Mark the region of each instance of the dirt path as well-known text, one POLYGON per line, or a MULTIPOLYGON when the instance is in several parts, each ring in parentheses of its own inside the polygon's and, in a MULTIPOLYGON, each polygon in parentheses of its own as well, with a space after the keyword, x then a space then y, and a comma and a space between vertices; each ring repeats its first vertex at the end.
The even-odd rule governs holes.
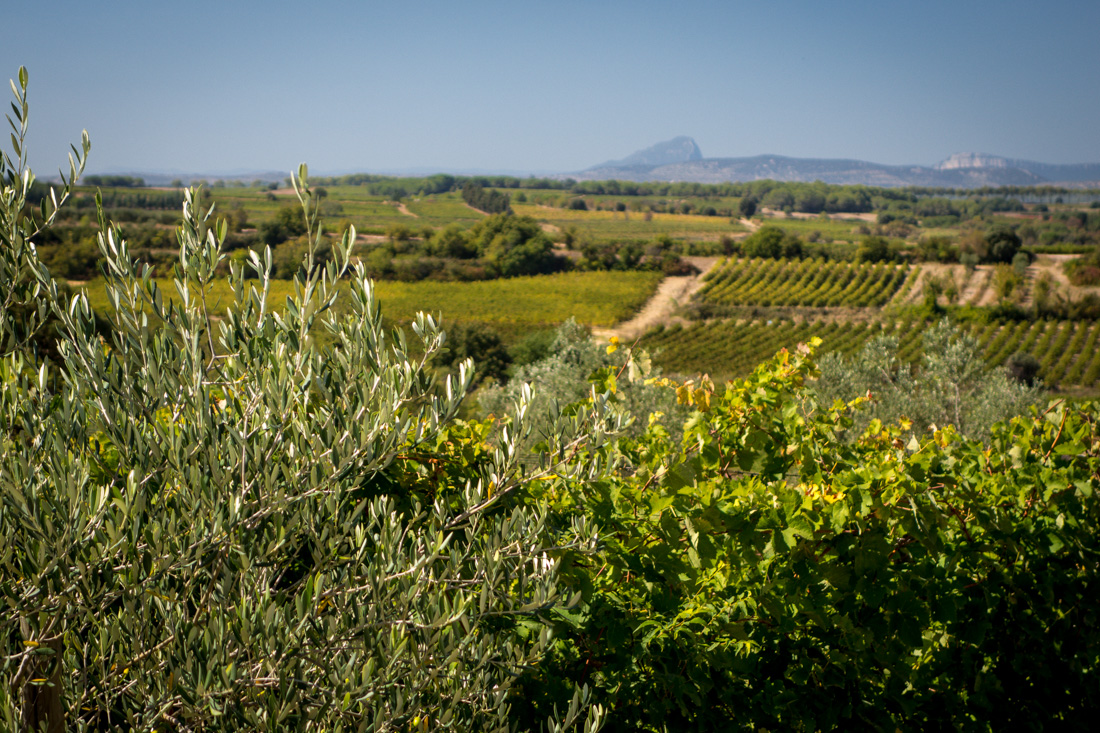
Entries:
POLYGON ((401 202, 397 202, 396 207, 400 213, 413 218, 419 218, 419 216, 408 209, 405 203, 401 202))
POLYGON ((687 302, 703 286, 703 274, 723 258, 713 257, 684 257, 700 270, 699 274, 684 276, 670 276, 661 281, 655 293, 636 316, 609 329, 593 329, 593 336, 599 340, 608 340, 615 335, 622 341, 631 342, 658 324, 687 323, 686 319, 674 315, 679 307, 687 302))

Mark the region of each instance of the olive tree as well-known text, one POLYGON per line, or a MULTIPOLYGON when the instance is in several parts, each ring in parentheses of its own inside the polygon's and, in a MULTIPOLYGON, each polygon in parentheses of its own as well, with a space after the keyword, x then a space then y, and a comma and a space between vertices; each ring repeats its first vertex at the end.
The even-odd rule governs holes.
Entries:
MULTIPOLYGON (((568 460, 582 440, 600 442, 617 421, 600 394, 566 419, 537 464, 520 465, 516 445, 525 438, 530 389, 513 406, 510 427, 491 439, 488 426, 454 419, 472 376, 469 362, 438 386, 425 367, 446 341, 432 317, 420 313, 411 327, 424 355, 410 358, 403 331, 386 332, 366 269, 350 262, 354 230, 347 232, 324 265, 314 262, 322 231, 304 165, 293 178, 310 243, 290 297, 278 304, 270 298, 271 249, 231 266, 227 282, 215 275, 228 227, 201 206, 197 189, 186 192, 175 275, 165 287, 135 263, 120 230, 99 217, 110 335, 102 338, 86 294, 69 297, 36 256, 32 239, 61 200, 54 195, 38 220, 23 210, 31 175, 24 163, 26 73, 20 70, 14 159, 5 158, 0 202, 3 347, 0 369, 0 726, 6 730, 428 730, 509 730, 509 686, 521 671, 539 659, 550 638, 542 615, 564 601, 557 581, 560 555, 592 549, 596 533, 583 519, 551 518, 527 500, 527 487, 589 479, 600 467, 568 460), (37 359, 22 344, 47 315, 58 319, 58 363, 37 359)), ((586 731, 599 727, 601 714, 582 690, 542 727, 558 731, 583 719, 586 731)), ((79 154, 65 183, 71 186, 84 162, 79 154)))
POLYGON ((834 351, 819 359, 820 375, 815 388, 826 405, 837 399, 848 400, 870 393, 872 400, 855 418, 855 424, 860 432, 874 419, 891 424, 904 417, 919 434, 933 427, 954 426, 958 432, 973 439, 987 439, 994 424, 1024 413, 1043 399, 1043 389, 1012 378, 1005 368, 989 369, 982 356, 982 350, 977 340, 945 319, 922 334, 923 356, 916 368, 898 358, 898 339, 893 336, 880 336, 869 341, 858 353, 847 359, 834 351))

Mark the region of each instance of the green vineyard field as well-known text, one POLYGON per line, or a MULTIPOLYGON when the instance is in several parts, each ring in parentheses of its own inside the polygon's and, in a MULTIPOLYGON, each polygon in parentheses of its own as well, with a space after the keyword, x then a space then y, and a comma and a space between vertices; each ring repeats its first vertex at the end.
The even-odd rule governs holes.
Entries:
MULTIPOLYGON (((710 320, 683 327, 679 325, 650 331, 639 343, 654 355, 654 362, 667 373, 688 376, 705 372, 718 379, 742 377, 781 348, 791 348, 813 336, 819 336, 823 341, 819 354, 837 351, 846 354, 854 352, 875 335, 888 334, 899 338, 899 358, 912 363, 921 357, 921 334, 931 323, 914 320, 880 323, 806 321, 738 322, 731 320, 710 320)), ((1000 366, 1015 352, 1031 353, 1040 363, 1039 377, 1048 385, 1061 388, 1100 388, 1100 323, 1089 321, 1036 321, 964 325, 968 332, 980 341, 983 356, 991 369, 1000 366)))
POLYGON ((747 306, 874 307, 880 307, 889 301, 903 286, 909 273, 908 267, 884 263, 856 263, 818 259, 790 260, 730 258, 720 263, 707 275, 705 285, 696 297, 698 301, 722 305, 747 306))

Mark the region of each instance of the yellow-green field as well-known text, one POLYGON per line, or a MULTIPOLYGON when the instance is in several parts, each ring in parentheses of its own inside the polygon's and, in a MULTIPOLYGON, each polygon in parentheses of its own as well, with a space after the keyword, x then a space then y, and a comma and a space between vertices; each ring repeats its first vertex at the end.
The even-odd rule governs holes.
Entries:
POLYGON ((633 241, 650 240, 662 235, 692 241, 717 241, 723 234, 732 235, 747 231, 739 224, 731 224, 727 218, 693 215, 652 213, 648 222, 645 214, 636 212, 586 211, 555 208, 513 202, 512 207, 516 214, 529 216, 563 230, 572 227, 581 239, 588 239, 594 242, 613 240, 629 240, 633 241))
MULTIPOLYGON (((662 276, 655 272, 579 272, 474 282, 421 281, 412 283, 386 281, 376 282, 376 295, 387 319, 394 322, 408 322, 419 311, 442 315, 445 322, 479 322, 501 326, 506 330, 554 325, 573 317, 579 322, 591 326, 609 326, 632 316, 653 294, 662 276)), ((224 313, 233 295, 224 280, 216 282, 209 295, 209 304, 215 313, 224 313)), ((110 307, 101 281, 91 281, 83 287, 95 309, 103 313, 110 307)), ((293 292, 293 283, 289 281, 271 281, 270 301, 277 309, 293 292)), ((157 279, 165 295, 175 294, 175 288, 170 279, 157 279)))

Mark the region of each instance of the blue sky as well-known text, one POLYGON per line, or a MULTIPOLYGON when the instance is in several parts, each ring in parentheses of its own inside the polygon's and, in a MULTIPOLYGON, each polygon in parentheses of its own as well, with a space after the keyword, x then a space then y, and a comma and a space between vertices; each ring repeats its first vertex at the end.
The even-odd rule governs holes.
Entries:
POLYGON ((89 171, 170 170, 201 172, 291 169, 306 160, 314 172, 401 169, 575 171, 679 135, 692 135, 708 158, 770 154, 930 165, 957 151, 981 152, 1053 163, 1100 162, 1100 4, 1094 0, 907 2, 691 2, 351 2, 79 2, 61 0, 6 9, 0 69, 8 78, 27 65, 31 83, 31 162, 40 176, 52 174, 83 127, 94 142, 89 171))

